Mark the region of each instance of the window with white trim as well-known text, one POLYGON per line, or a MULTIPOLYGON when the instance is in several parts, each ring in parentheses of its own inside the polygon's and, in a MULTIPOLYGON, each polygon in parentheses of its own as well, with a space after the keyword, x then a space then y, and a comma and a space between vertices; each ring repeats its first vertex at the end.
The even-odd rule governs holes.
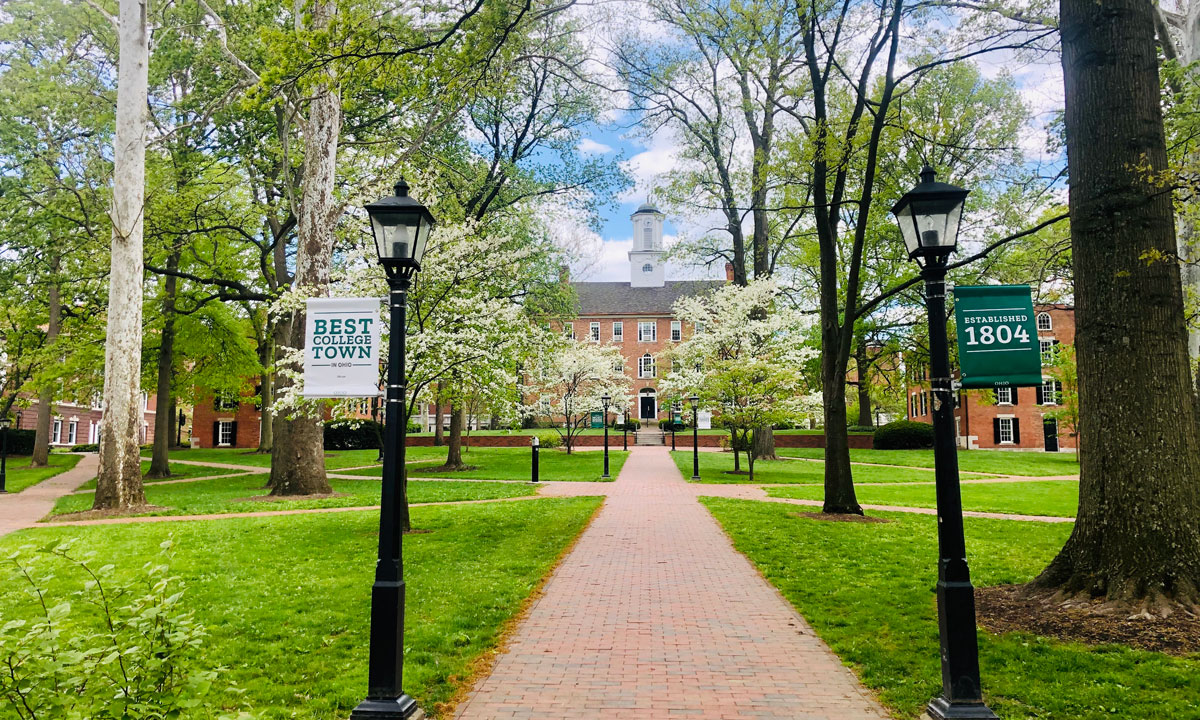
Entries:
POLYGON ((1054 356, 1054 339, 1039 339, 1039 345, 1041 356, 1041 362, 1042 366, 1048 366, 1053 364, 1054 356))
POLYGON ((1015 444, 1013 428, 1013 418, 1009 417, 998 418, 1000 444, 1015 444))
POLYGON ((77 444, 78 421, 73 420, 68 423, 68 436, 67 443, 71 445, 77 444))
POLYGON ((614 342, 623 342, 623 321, 614 321, 612 325, 612 338, 614 342))
POLYGON ((642 266, 642 270, 644 274, 649 274, 653 272, 654 268, 651 263, 647 263, 642 266))
POLYGON ((1013 395, 1014 389, 1011 387, 997 387, 995 390, 996 402, 1000 405, 1011 405, 1013 401, 1013 395))
POLYGON ((656 331, 657 323, 652 321, 648 322, 643 321, 639 321, 638 326, 638 342, 653 342, 657 340, 657 335, 656 331))
POLYGON ((656 371, 654 358, 648 353, 639 358, 639 378, 652 378, 656 377, 655 371, 656 371))
POLYGON ((50 441, 53 444, 57 444, 61 443, 62 422, 62 418, 54 418, 50 441))
POLYGON ((234 442, 234 421, 218 421, 218 431, 217 446, 232 446, 234 442))
POLYGON ((671 340, 676 342, 682 340, 681 321, 673 320, 670 326, 671 340))
POLYGON ((1037 331, 1048 331, 1052 330, 1052 323, 1051 316, 1045 312, 1041 312, 1036 317, 1037 331))
POLYGON ((1059 405, 1059 394, 1061 391, 1061 383, 1052 379, 1043 380, 1042 389, 1042 405, 1059 405))
POLYGON ((565 323, 563 329, 564 335, 569 339, 575 339, 575 332, 574 328, 573 323, 565 323))
POLYGON ((698 321, 694 323, 693 334, 695 335, 699 335, 703 334, 705 330, 705 326, 703 322, 698 321))
POLYGON ((600 322, 591 322, 589 326, 589 339, 597 343, 600 339, 600 322))

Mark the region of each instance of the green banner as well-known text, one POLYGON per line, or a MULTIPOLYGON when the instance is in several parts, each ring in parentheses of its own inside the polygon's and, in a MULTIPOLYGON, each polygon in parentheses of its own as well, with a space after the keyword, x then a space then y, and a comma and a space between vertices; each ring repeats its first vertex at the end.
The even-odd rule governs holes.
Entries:
POLYGON ((1033 386, 1042 385, 1041 357, 1030 288, 1026 285, 999 285, 995 286, 961 286, 954 289, 957 334, 962 387, 967 388, 980 388, 1033 386))
POLYGON ((592 411, 590 414, 590 427, 594 429, 602 429, 604 426, 604 417, 602 411, 592 411))

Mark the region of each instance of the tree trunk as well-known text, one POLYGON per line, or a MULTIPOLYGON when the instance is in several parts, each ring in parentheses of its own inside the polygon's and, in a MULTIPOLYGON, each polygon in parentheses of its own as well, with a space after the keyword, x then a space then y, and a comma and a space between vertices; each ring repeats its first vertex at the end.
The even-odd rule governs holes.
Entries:
POLYGON ((864 341, 860 337, 857 341, 855 349, 855 360, 857 379, 858 413, 857 424, 862 427, 873 427, 872 403, 870 393, 869 370, 870 366, 864 341))
POLYGON ((823 512, 839 514, 864 514, 857 500, 853 481, 849 454, 847 420, 847 410, 845 402, 846 366, 836 358, 836 343, 825 339, 821 358, 823 385, 823 406, 825 442, 824 485, 824 499, 823 512))
POLYGON ((435 411, 434 446, 442 446, 444 442, 443 417, 441 390, 441 384, 440 382, 435 385, 434 397, 435 411))
POLYGON ((758 459, 774 460, 778 459, 775 449, 774 435, 772 426, 767 425, 754 429, 750 439, 750 444, 749 453, 758 459))
POLYGON ((1114 605, 1166 610, 1176 603, 1194 608, 1200 599, 1200 500, 1196 483, 1200 473, 1200 450, 1195 423, 1179 267, 1175 262, 1147 261, 1146 257, 1170 257, 1175 249, 1172 196, 1153 180, 1166 172, 1167 164, 1151 4, 1134 0, 1113 0, 1100 8, 1085 0, 1061 0, 1061 15, 1070 201, 1076 309, 1076 344, 1081 422, 1080 505, 1074 530, 1061 552, 1034 582, 1069 594, 1104 598, 1114 605))
POLYGON ((145 504, 140 461, 140 431, 143 420, 140 389, 143 283, 143 218, 145 191, 146 114, 148 93, 149 35, 146 0, 121 0, 119 6, 119 43, 118 84, 114 146, 114 182, 111 218, 112 230, 104 384, 104 419, 101 427, 98 476, 93 509, 124 509, 145 504))
MULTIPOLYGON (((171 397, 171 384, 174 358, 173 351, 175 336, 175 304, 177 288, 177 277, 168 273, 164 279, 164 296, 162 306, 164 319, 157 364, 157 411, 155 417, 155 434, 149 471, 147 476, 151 478, 164 478, 170 476, 169 461, 169 449, 172 439, 170 430, 173 401, 171 397)), ((178 269, 179 254, 177 250, 167 257, 167 269, 173 271, 178 269)))
POLYGON ((273 413, 274 387, 274 374, 272 370, 273 360, 273 342, 268 327, 268 332, 257 348, 259 361, 263 369, 260 375, 260 440, 256 452, 264 454, 271 452, 273 447, 274 430, 273 413))
MULTIPOLYGON (((337 154, 342 121, 340 88, 333 65, 325 65, 313 82, 307 116, 302 123, 305 151, 301 171, 301 199, 297 230, 297 246, 295 284, 313 295, 327 295, 332 262, 334 239, 333 229, 340 211, 334 199, 337 154)), ((327 494, 331 492, 324 463, 323 424, 319 416, 304 415, 293 418, 281 416, 276 418, 274 444, 272 450, 271 495, 327 494)), ((320 31, 330 27, 337 8, 334 0, 319 0, 308 7, 312 30, 320 31)), ((289 348, 303 348, 306 314, 299 310, 292 314, 280 334, 289 348)))
POLYGON ((452 405, 450 413, 450 429, 447 457, 444 468, 448 470, 461 470, 464 466, 462 459, 462 449, 464 418, 465 410, 461 405, 452 405))
MULTIPOLYGON (((53 412, 54 388, 53 384, 45 384, 39 391, 35 440, 30 467, 44 467, 48 465, 50 434, 53 412)), ((48 350, 54 346, 60 330, 61 312, 60 286, 55 282, 48 289, 48 320, 46 338, 46 346, 48 350)), ((51 271, 57 275, 60 261, 56 258, 51 261, 51 271)))
POLYGON ((731 448, 734 454, 734 471, 735 473, 740 471, 740 452, 736 429, 732 429, 731 432, 731 441, 730 439, 731 448))
POLYGON ((170 403, 168 425, 168 434, 171 439, 170 442, 172 446, 177 448, 182 446, 181 437, 181 431, 182 425, 178 421, 178 402, 176 397, 172 397, 170 403))

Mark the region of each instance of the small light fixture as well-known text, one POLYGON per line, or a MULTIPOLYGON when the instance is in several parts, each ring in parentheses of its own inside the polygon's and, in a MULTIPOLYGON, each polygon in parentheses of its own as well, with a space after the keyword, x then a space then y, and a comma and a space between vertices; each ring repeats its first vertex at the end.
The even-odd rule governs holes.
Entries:
POLYGON ((405 277, 410 277, 418 270, 431 232, 435 224, 435 219, 428 209, 418 201, 408 196, 409 185, 401 178, 394 186, 394 195, 382 198, 364 207, 371 220, 372 230, 379 260, 389 276, 398 273, 405 277))
POLYGON ((920 173, 921 181, 893 206, 892 212, 897 219, 910 258, 923 265, 921 258, 933 258, 935 262, 944 261, 956 248, 964 200, 970 191, 947 183, 936 182, 936 172, 929 166, 925 166, 920 173))

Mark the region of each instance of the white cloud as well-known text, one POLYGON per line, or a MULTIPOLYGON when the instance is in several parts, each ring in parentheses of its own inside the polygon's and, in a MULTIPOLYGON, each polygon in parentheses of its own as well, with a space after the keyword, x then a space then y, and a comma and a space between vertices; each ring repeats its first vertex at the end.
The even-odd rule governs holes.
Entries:
POLYGON ((633 186, 620 195, 619 199, 625 202, 640 202, 645 200, 653 189, 660 176, 664 175, 677 167, 679 163, 679 144, 673 131, 663 128, 650 137, 648 142, 644 143, 645 150, 636 154, 628 160, 622 163, 622 168, 627 171, 634 181, 633 186))
POLYGON ((614 150, 612 146, 598 142, 589 138, 584 138, 579 142, 578 147, 580 153, 594 155, 604 155, 612 153, 614 150))

